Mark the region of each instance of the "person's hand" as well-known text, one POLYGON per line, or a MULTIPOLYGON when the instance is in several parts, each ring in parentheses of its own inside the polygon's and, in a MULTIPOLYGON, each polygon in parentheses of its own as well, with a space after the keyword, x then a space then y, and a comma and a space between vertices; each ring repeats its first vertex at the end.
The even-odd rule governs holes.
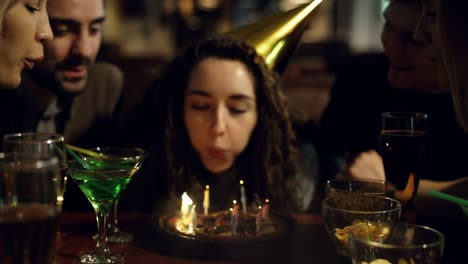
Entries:
POLYGON ((385 175, 383 162, 381 156, 374 150, 368 150, 370 151, 361 152, 351 163, 348 168, 348 172, 352 179, 364 179, 381 180, 385 180, 385 175))

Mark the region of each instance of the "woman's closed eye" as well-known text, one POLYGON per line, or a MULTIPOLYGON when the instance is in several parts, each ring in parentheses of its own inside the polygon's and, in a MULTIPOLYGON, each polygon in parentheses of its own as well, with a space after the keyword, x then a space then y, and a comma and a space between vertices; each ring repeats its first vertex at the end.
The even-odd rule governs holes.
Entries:
POLYGON ((190 106, 191 109, 199 111, 205 111, 209 110, 211 106, 209 104, 203 103, 191 103, 190 106))
POLYGON ((228 108, 230 112, 230 113, 235 114, 240 114, 244 113, 248 111, 248 107, 228 107, 228 108))
POLYGON ((31 13, 39 12, 40 10, 39 5, 39 1, 37 0, 29 0, 24 3, 25 8, 31 13))
POLYGON ((37 6, 29 5, 30 4, 25 4, 25 8, 29 11, 27 12, 34 13, 39 12, 40 10, 37 6))

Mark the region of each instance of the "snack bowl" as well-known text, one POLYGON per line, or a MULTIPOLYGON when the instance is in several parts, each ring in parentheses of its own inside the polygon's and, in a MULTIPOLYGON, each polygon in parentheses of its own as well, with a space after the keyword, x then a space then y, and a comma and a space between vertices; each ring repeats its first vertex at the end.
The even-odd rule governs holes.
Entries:
POLYGON ((351 229, 349 233, 349 253, 354 264, 371 264, 404 263, 433 264, 442 263, 442 258, 445 242, 444 234, 432 228, 426 226, 403 223, 365 223, 356 226, 351 229), (380 233, 386 233, 382 237, 380 233))
POLYGON ((389 197, 361 194, 352 194, 354 195, 341 196, 343 195, 329 197, 323 200, 322 205, 322 213, 325 227, 330 237, 336 245, 337 253, 344 255, 348 255, 348 246, 349 230, 355 226, 364 223, 393 223, 399 221, 401 214, 401 203, 389 197))

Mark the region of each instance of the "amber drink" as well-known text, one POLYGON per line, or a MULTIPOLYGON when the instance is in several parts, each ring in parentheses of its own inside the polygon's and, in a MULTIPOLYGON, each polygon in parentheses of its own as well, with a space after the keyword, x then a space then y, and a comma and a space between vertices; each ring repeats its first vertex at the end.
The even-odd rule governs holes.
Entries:
POLYGON ((413 208, 415 196, 422 176, 427 143, 427 115, 422 113, 382 113, 382 128, 379 139, 380 145, 380 149, 384 165, 386 180, 392 182, 396 187, 395 198, 401 202, 403 206, 403 219, 406 213, 411 214, 413 208))
POLYGON ((29 204, 19 204, 15 206, 8 206, 0 209, 0 263, 53 263, 55 252, 55 248, 56 234, 58 226, 58 213, 53 206, 31 203, 29 204))
POLYGON ((0 160, 0 260, 0 264, 31 264, 35 263, 46 264, 52 264, 54 261, 56 236, 58 228, 58 220, 61 203, 57 200, 63 184, 59 168, 59 163, 57 158, 46 160, 23 160, 16 155, 13 160, 9 157, 0 160))

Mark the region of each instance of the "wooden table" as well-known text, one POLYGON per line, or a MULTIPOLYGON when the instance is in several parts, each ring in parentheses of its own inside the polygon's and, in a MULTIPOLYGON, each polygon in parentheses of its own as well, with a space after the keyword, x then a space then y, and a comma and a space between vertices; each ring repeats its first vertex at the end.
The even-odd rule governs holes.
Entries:
MULTIPOLYGON (((290 252, 287 257, 287 263, 313 263, 348 264, 352 262, 347 258, 336 254, 335 248, 324 227, 321 215, 315 214, 297 214, 291 216, 297 223, 292 233, 290 243, 290 252)), ((91 238, 96 232, 96 221, 94 215, 90 213, 74 213, 66 212, 61 214, 61 226, 57 241, 56 264, 67 264, 78 263, 77 258, 79 254, 94 249, 95 243, 91 238)), ((417 217, 418 224, 428 225, 444 233, 446 240, 446 246, 444 252, 444 263, 465 263, 468 246, 468 219, 451 220, 429 217, 417 217)), ((118 246, 112 245, 110 249, 123 253, 127 264, 140 263, 182 263, 192 264, 203 263, 234 263, 231 261, 190 259, 178 256, 168 256, 134 242, 118 246)), ((138 231, 150 217, 146 215, 134 214, 121 214, 119 218, 120 222, 119 226, 125 231, 138 236, 138 231)), ((270 261, 266 263, 278 263, 275 261, 270 261)), ((263 260, 255 263, 265 263, 263 260)))
MULTIPOLYGON (((297 223, 292 235, 290 255, 288 254, 288 263, 350 263, 349 259, 336 254, 334 245, 328 236, 325 229, 320 215, 312 214, 292 215, 297 223)), ((61 227, 58 235, 56 257, 56 264, 65 264, 78 263, 77 258, 79 254, 93 249, 96 243, 90 238, 96 231, 96 224, 94 215, 87 213, 76 213, 64 212, 61 216, 61 227)), ((180 257, 169 256, 165 256, 154 250, 146 249, 137 243, 117 246, 113 245, 110 249, 121 252, 125 255, 125 263, 188 263, 192 264, 201 263, 234 263, 231 261, 188 259, 180 257)), ((134 234, 148 217, 144 215, 130 215, 122 214, 119 218, 121 229, 134 234)))

